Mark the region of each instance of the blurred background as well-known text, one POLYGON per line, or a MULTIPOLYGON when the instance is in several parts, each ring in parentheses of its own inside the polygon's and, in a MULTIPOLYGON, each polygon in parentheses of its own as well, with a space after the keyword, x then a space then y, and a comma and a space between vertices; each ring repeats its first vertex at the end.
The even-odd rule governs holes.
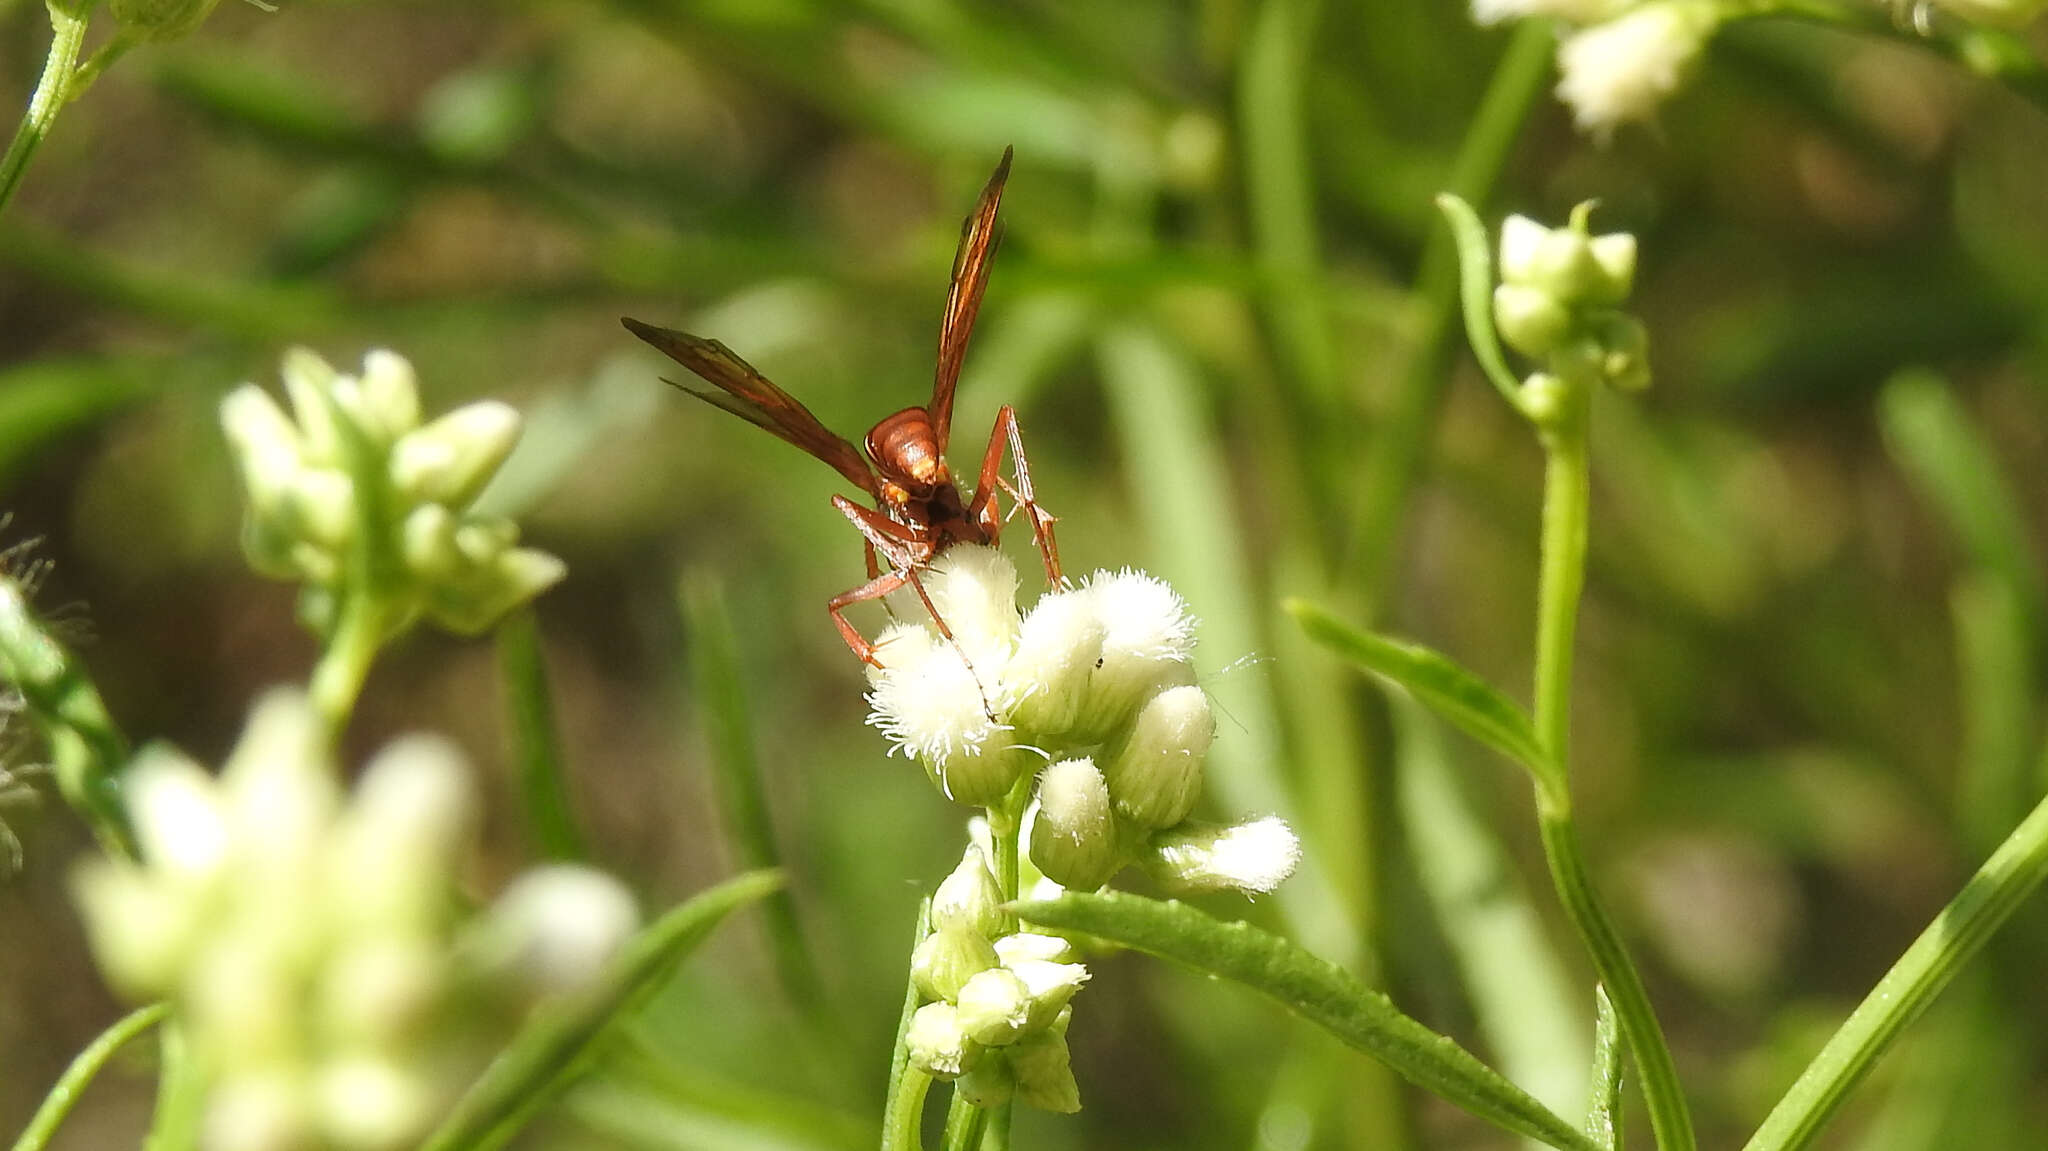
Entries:
MULTIPOLYGON (((492 499, 572 573, 537 609, 589 855, 663 907, 741 867, 722 815, 704 621, 727 621, 742 712, 822 992, 792 997, 754 913, 736 920, 654 1005, 633 1059, 606 1065, 526 1140, 531 1147, 842 1148, 872 1146, 917 901, 958 858, 964 818, 864 725, 863 681, 822 606, 862 578, 859 542, 827 502, 844 484, 824 466, 658 383, 676 372, 619 329, 621 313, 721 338, 850 437, 925 395, 958 222, 1005 145, 1016 146, 1003 245, 959 396, 957 444, 979 446, 998 404, 1014 403, 1071 572, 1141 565, 1176 582, 1203 621, 1204 681, 1225 711, 1206 804, 1213 815, 1286 811, 1307 837, 1311 865, 1271 901, 1216 900, 1339 959, 1575 1115, 1591 979, 1550 897, 1519 772, 1412 715, 1302 641, 1277 607, 1290 594, 1428 641, 1527 698, 1541 453, 1463 354, 1432 197, 1446 187, 1549 220, 1597 197, 1599 229, 1637 232, 1657 384, 1596 412, 1594 538, 1578 676, 1576 786, 1595 872, 1635 942, 1710 1147, 1745 1137, 1818 1044, 2040 792, 2048 410, 2048 113, 1906 43, 1767 20, 1728 29, 1655 125, 1589 142, 1551 98, 1549 34, 1480 29, 1446 0, 961 3, 957 0, 292 0, 273 14, 230 0, 190 39, 131 53, 65 114, 0 222, 0 507, 54 565, 41 606, 66 617, 127 733, 218 762, 263 686, 305 678, 316 649, 293 620, 293 588, 253 577, 238 556, 239 497, 214 413, 226 388, 265 382, 292 343, 346 365, 385 345, 416 362, 430 412, 488 394, 528 412, 529 436, 492 499)), ((1071 1031, 1085 1111, 1021 1121, 1019 1148, 1493 1148, 1506 1142, 1237 991, 1128 955, 1098 962, 1071 1031)), ((1825 1145, 1878 1151, 2043 1144, 2048 916, 2028 909, 1867 1082, 1825 1145)), ((27 855, 0 887, 0 1131, 18 1130, 65 1062, 119 1011, 92 968, 65 885, 86 834, 53 797, 4 810, 27 855)), ((352 763, 404 729, 445 729, 472 755, 493 799, 474 890, 485 897, 537 851, 508 762, 503 688, 490 644, 417 634, 377 665, 348 738, 352 763)), ((134 1146, 151 1104, 147 1051, 95 1089, 60 1146, 134 1146)), ((24 102, 49 39, 41 4, 0 0, 0 103, 24 102)))

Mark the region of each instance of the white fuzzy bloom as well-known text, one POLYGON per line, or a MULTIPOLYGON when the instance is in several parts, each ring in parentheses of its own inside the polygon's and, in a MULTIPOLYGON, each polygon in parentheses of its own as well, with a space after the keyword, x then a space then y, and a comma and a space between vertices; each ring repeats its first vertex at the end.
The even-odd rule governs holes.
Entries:
POLYGON ((573 865, 551 865, 524 873, 499 897, 483 927, 485 962, 494 969, 512 973, 532 991, 548 994, 572 991, 592 984, 638 928, 641 920, 633 896, 615 879, 594 869, 573 865))
POLYGON ((1556 92, 1572 109, 1579 128, 1603 137, 1625 122, 1648 119, 1679 86, 1686 72, 1718 25, 1717 9, 1707 0, 1653 0, 1612 20, 1577 31, 1562 42, 1557 55, 1561 77, 1556 92))
POLYGON ((1524 18, 1555 18, 1581 24, 1595 22, 1611 16, 1625 5, 1628 0, 1472 0, 1473 16, 1478 23, 1488 25, 1524 18))
POLYGON ((1282 819, 1270 816, 1227 827, 1191 825, 1155 837, 1142 861, 1147 871, 1172 888, 1187 893, 1233 889, 1249 895, 1271 892, 1294 871, 1301 857, 1301 841, 1282 819))
POLYGON ((230 848, 227 818, 211 777, 201 767, 175 751, 153 746, 139 754, 123 780, 127 803, 143 857, 153 869, 168 877, 200 882, 210 880, 226 862, 230 848))

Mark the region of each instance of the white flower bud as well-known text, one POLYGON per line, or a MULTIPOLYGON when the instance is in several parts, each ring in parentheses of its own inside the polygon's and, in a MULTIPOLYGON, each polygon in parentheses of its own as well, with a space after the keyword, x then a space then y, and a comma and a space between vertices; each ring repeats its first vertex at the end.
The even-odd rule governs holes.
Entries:
POLYGON ((1227 827, 1191 824, 1155 836, 1140 859, 1147 873, 1178 893, 1197 893, 1230 889, 1251 895, 1271 892, 1293 872, 1302 854, 1299 839, 1279 817, 1266 817, 1227 827))
POLYGON ((1472 8, 1475 21, 1482 24, 1497 24, 1513 19, 1538 18, 1556 18, 1575 23, 1587 23, 1604 19, 1618 11, 1628 0, 1473 0, 1472 8))
POLYGON ((956 1021, 961 1030, 974 1041, 984 1046, 999 1046, 1012 1042, 1030 1026, 1033 1013, 1032 989, 1021 976, 1005 967, 995 967, 976 974, 965 982, 958 992, 956 1021))
POLYGON ((355 533, 358 515, 353 481, 338 469, 323 467, 308 467, 295 471, 284 493, 281 508, 288 529, 316 544, 330 549, 344 547, 355 533))
POLYGON ((315 1011, 320 1039, 334 1047, 395 1049, 418 1037, 438 1004, 447 984, 446 962, 436 942, 425 938, 385 937, 358 941, 327 961, 316 989, 315 1011))
POLYGON ((986 804, 1006 793, 1029 765, 1010 749, 1006 726, 994 719, 982 682, 951 643, 937 642, 922 648, 900 634, 892 640, 889 666, 873 676, 874 687, 867 697, 873 709, 867 721, 882 730, 907 755, 921 762, 950 797, 962 803, 986 804))
POLYGON ((1611 233, 1591 237, 1590 252, 1601 273, 1587 302, 1598 305, 1615 306, 1626 300, 1632 290, 1637 260, 1637 242, 1634 235, 1627 233, 1611 233))
POLYGON ((261 698, 253 710, 242 735, 221 774, 221 786, 240 861, 265 878, 290 879, 283 873, 302 866, 320 853, 340 798, 321 725, 303 695, 292 689, 272 689, 261 698))
POLYGON ((516 409, 497 401, 481 401, 461 407, 399 437, 390 453, 389 473, 394 487, 412 500, 445 504, 455 509, 466 508, 503 463, 520 436, 521 418, 516 409))
POLYGON ((974 1066, 982 1052, 962 1027, 955 1006, 942 1002, 923 1005, 915 1012, 906 1035, 906 1046, 911 1064, 935 1078, 952 1079, 974 1066))
POLYGON ((1511 214, 1503 220, 1500 230, 1498 268, 1501 281, 1506 284, 1527 285, 1535 278, 1539 252, 1548 241, 1550 229, 1532 218, 1518 214, 1511 214))
POLYGON ((1028 958, 1005 964, 1005 968, 1017 976, 1026 989, 1029 1002, 1025 1030, 1034 1031, 1049 1027, 1089 977, 1086 967, 1080 964, 1028 958))
POLYGON ((1101 770, 1117 811, 1146 828, 1170 827, 1186 818, 1199 798, 1203 764, 1215 732, 1215 721, 1206 693, 1195 685, 1172 687, 1156 694, 1142 707, 1133 723, 1101 756, 1101 770))
POLYGON ((216 1062, 238 1068, 288 1065, 302 1056, 303 989, 295 978, 318 943, 306 927, 255 920, 245 913, 233 919, 235 930, 214 933, 196 950, 178 988, 181 1019, 190 1023, 195 1033, 207 1035, 216 1062))
POLYGON ((333 914, 353 929, 429 934, 447 919, 450 880, 475 820, 476 799, 461 753, 443 737, 413 734, 392 743, 371 762, 358 784, 353 802, 334 827, 334 847, 327 862, 333 914))
POLYGON ((301 437, 306 461, 309 465, 339 467, 342 461, 339 432, 335 425, 334 403, 331 397, 341 378, 317 353, 302 347, 288 349, 283 358, 281 375, 301 437))
POLYGON ((931 657, 932 652, 942 641, 930 628, 920 624, 899 622, 890 625, 872 642, 875 663, 863 666, 871 687, 878 687, 883 676, 889 671, 915 668, 931 657))
POLYGON ((318 1123, 332 1146, 357 1151, 394 1151, 415 1146, 433 1118, 439 1100, 417 1073, 386 1058, 359 1056, 336 1061, 322 1068, 313 1084, 313 1104, 318 1123))
POLYGON ((955 1081, 954 1088, 956 1095, 976 1107, 987 1109, 1000 1106, 1010 1100, 1014 1092, 1015 1082, 1004 1051, 988 1051, 979 1059, 974 1067, 955 1081))
POLYGON ((964 984, 975 975, 998 965, 997 954, 985 936, 959 927, 937 928, 922 940, 914 951, 911 963, 911 976, 921 993, 928 999, 954 1001, 964 984))
POLYGON ((413 509, 404 519, 400 533, 400 550, 405 567, 414 575, 426 581, 447 580, 462 568, 465 559, 455 545, 456 517, 444 504, 428 503, 413 509))
POLYGON ((253 1074, 245 1073, 225 1077, 209 1091, 200 1143, 208 1151, 278 1151, 316 1146, 313 1109, 306 1085, 296 1076, 277 1069, 253 1074))
POLYGON ((406 357, 386 349, 373 349, 365 355, 359 387, 363 411, 376 423, 382 443, 392 443, 418 426, 421 415, 416 373, 406 357))
POLYGON ((1044 875, 1071 889, 1091 892, 1106 882, 1123 864, 1108 788, 1100 771, 1087 759, 1061 761, 1047 768, 1040 780, 1037 811, 1030 833, 1030 856, 1044 875))
POLYGON ((184 883, 199 884, 218 876, 231 850, 227 817, 213 780, 201 767, 173 749, 152 746, 139 754, 124 776, 124 792, 140 851, 151 873, 184 883))
POLYGON ((1557 57, 1561 78, 1556 90, 1561 100, 1571 107, 1580 130, 1604 137, 1624 122, 1648 119, 1677 88, 1719 22, 1713 0, 1652 0, 1611 20, 1574 33, 1561 43, 1557 57))
POLYGON ((938 886, 933 896, 929 914, 934 930, 955 929, 972 932, 985 938, 993 937, 1003 926, 1002 897, 998 884, 986 863, 982 848, 971 845, 955 868, 938 886))
POLYGON ((299 434, 275 401, 256 384, 243 384, 222 401, 220 416, 223 430, 231 445, 254 513, 268 516, 278 507, 304 463, 299 434))
POLYGON ((1567 386, 1559 377, 1540 372, 1530 375, 1522 384, 1519 393, 1524 411, 1530 420, 1539 427, 1546 426, 1561 416, 1565 409, 1567 386))
POLYGON ((1034 1107, 1059 1114, 1071 1114, 1079 1111, 1081 1106, 1078 1087, 1071 1069, 1070 1055, 1063 1021, 1058 1025, 1023 1037, 1005 1051, 1015 1085, 1016 1099, 1034 1107))
POLYGON ((1083 587, 1105 629, 1101 660, 1090 685, 1087 702, 1077 726, 1077 735, 1101 738, 1126 721, 1139 702, 1164 682, 1187 682, 1192 674, 1187 662, 1195 643, 1194 620, 1188 615, 1185 602, 1164 582, 1129 569, 1116 573, 1096 573, 1083 587))
POLYGON ((1035 738, 1066 735, 1077 728, 1108 632, 1091 595, 1064 589, 1043 596, 1021 622, 1016 648, 1002 674, 999 693, 1007 703, 1007 718, 1019 730, 1035 738))
POLYGON ((95 958, 111 986, 136 1000, 159 998, 171 989, 184 969, 205 920, 209 920, 213 902, 197 892, 174 892, 151 880, 147 872, 131 864, 95 859, 78 868, 71 885, 95 958))
POLYGON ((995 940, 993 947, 996 954, 1004 965, 1014 967, 1017 963, 1029 960, 1037 960, 1061 963, 1069 961, 1074 956, 1074 949, 1069 940, 1060 936, 1030 932, 1015 932, 995 940))
MULTIPOLYGON (((994 546, 960 545, 946 549, 934 562, 928 573, 920 576, 938 614, 977 668, 993 674, 1009 656, 1019 629, 1016 595, 1019 582, 1014 563, 994 546)), ((902 618, 916 618, 925 611, 907 588, 895 596, 902 618)))
POLYGON ((513 975, 537 994, 562 993, 590 985, 638 929, 639 915, 632 896, 615 879, 593 869, 574 865, 554 865, 533 869, 514 881, 491 908, 474 949, 486 971, 513 975))

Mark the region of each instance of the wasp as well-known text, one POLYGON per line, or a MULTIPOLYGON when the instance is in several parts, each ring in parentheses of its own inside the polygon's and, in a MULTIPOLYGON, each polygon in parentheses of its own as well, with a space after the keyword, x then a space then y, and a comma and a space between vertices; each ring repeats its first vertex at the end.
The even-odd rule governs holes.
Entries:
POLYGON ((823 425, 810 410, 718 341, 623 318, 624 327, 716 388, 713 392, 670 381, 675 386, 786 441, 827 464, 869 496, 872 507, 835 494, 831 503, 863 535, 868 581, 829 599, 826 609, 850 649, 864 662, 878 666, 874 646, 844 617, 846 607, 911 587, 948 641, 954 637, 918 578, 948 548, 958 543, 996 544, 1005 519, 997 500, 1004 493, 1026 514, 1049 582, 1057 587, 1063 579, 1052 527, 1057 520, 1037 503, 1015 410, 1007 403, 997 413, 971 494, 963 493, 946 461, 955 390, 999 242, 998 210, 1014 152, 1007 148, 963 225, 940 332, 931 400, 887 415, 868 430, 864 452, 823 425), (1014 484, 1000 475, 1006 446, 1014 464, 1014 484))

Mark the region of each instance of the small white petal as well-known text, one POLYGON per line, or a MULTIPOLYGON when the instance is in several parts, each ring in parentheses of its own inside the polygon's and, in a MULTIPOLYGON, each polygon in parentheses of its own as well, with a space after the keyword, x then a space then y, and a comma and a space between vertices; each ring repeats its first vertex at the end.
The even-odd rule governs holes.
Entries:
POLYGON ((1572 108, 1579 128, 1597 135, 1609 134, 1623 122, 1648 119, 1676 89, 1718 22, 1713 4, 1699 0, 1655 0, 1614 19, 1576 32, 1560 44, 1558 96, 1572 108))

